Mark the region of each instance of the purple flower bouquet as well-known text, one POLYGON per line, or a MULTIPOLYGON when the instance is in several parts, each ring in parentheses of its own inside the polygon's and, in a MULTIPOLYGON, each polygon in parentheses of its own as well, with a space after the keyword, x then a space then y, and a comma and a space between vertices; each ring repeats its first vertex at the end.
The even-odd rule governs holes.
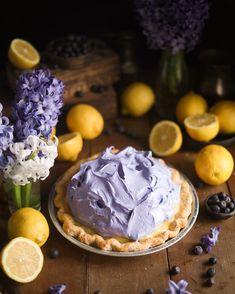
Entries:
POLYGON ((143 35, 147 38, 147 43, 150 49, 163 50, 158 69, 158 73, 156 85, 156 98, 157 96, 156 107, 161 118, 175 119, 175 109, 178 98, 185 94, 189 89, 189 81, 188 72, 185 60, 184 53, 190 51, 196 46, 200 39, 208 14, 209 8, 207 0, 177 0, 135 0, 137 16, 143 35))
POLYGON ((56 126, 62 105, 62 97, 64 86, 62 82, 53 77, 48 70, 40 69, 31 71, 23 73, 19 78, 16 85, 16 94, 12 114, 13 122, 11 125, 8 118, 2 115, 2 106, 0 103, 0 168, 5 185, 6 192, 11 195, 10 200, 9 208, 11 212, 19 208, 27 206, 32 206, 38 209, 40 208, 39 193, 34 191, 33 188, 38 187, 38 180, 44 180, 49 174, 49 169, 54 165, 54 161, 57 156, 57 147, 58 141, 56 137, 51 138, 52 129, 56 126))

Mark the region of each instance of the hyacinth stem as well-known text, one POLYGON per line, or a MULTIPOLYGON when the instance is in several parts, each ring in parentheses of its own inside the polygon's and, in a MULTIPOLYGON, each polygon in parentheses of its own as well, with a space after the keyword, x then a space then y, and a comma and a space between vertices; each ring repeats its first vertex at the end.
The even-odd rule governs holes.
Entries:
POLYGON ((32 187, 32 183, 31 182, 27 184, 26 183, 23 187, 22 185, 21 191, 22 207, 29 207, 30 205, 30 199, 32 187))
POLYGON ((21 208, 22 207, 21 196, 21 186, 19 185, 13 185, 13 189, 14 201, 15 203, 17 208, 21 208))

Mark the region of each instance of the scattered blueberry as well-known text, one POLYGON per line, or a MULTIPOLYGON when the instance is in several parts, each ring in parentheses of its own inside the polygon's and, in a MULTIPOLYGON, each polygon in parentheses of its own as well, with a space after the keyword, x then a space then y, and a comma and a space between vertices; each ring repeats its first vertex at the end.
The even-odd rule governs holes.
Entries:
POLYGON ((74 96, 78 98, 83 97, 84 96, 84 92, 80 90, 79 90, 75 92, 74 96))
POLYGON ((49 253, 49 257, 53 259, 58 257, 59 255, 60 254, 58 249, 54 248, 52 248, 49 253))
POLYGON ((217 261, 216 257, 210 257, 208 262, 209 262, 210 265, 214 265, 218 262, 217 261))
POLYGON ((109 136, 113 134, 111 133, 113 133, 111 128, 108 128, 103 131, 104 135, 105 135, 109 136))
POLYGON ((193 254, 199 255, 203 253, 203 249, 200 245, 196 245, 198 246, 195 246, 193 252, 195 253, 193 254))
POLYGON ((213 286, 215 283, 214 279, 213 278, 209 278, 206 282, 206 285, 209 287, 213 286))
POLYGON ((203 188, 204 184, 202 181, 198 180, 195 184, 195 187, 198 188, 198 189, 203 188))
POLYGON ((181 273, 179 272, 181 271, 179 266, 173 266, 171 270, 171 274, 174 275, 181 273))
POLYGON ((153 288, 149 288, 148 290, 147 288, 146 294, 154 294, 154 292, 153 288))
POLYGON ((206 273, 207 277, 211 278, 212 277, 216 274, 216 272, 215 268, 209 268, 206 273))

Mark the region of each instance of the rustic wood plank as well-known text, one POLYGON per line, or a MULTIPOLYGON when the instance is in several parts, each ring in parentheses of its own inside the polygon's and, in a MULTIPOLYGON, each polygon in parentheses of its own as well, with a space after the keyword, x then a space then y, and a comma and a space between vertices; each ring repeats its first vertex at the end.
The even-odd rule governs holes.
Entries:
MULTIPOLYGON (((64 238, 55 228, 49 216, 47 205, 49 193, 51 190, 55 182, 73 163, 69 162, 62 162, 56 161, 55 165, 52 169, 48 178, 42 182, 43 212, 48 221, 50 228, 50 235, 48 240, 42 248, 44 256, 44 265, 42 271, 34 281, 30 283, 20 285, 21 294, 32 294, 47 293, 49 287, 47 286, 65 283, 67 284, 66 293, 71 294, 82 294, 87 293, 87 252, 74 245, 64 238), (49 258, 49 253, 52 248, 57 248, 61 254, 58 258, 54 259, 49 258)), ((79 155, 78 159, 85 158, 90 155, 90 142, 85 142, 82 152, 79 155)))
MULTIPOLYGON (((182 279, 188 280, 189 284, 188 290, 194 293, 219 293, 221 290, 227 294, 231 293, 231 284, 235 285, 234 279, 235 261, 233 257, 235 253, 235 248, 234 244, 231 244, 230 240, 235 238, 234 225, 234 218, 221 221, 211 219, 204 208, 204 200, 207 196, 220 191, 228 192, 228 187, 226 183, 218 186, 211 186, 204 184, 204 186, 197 190, 200 202, 200 210, 198 218, 194 226, 188 234, 178 243, 168 249, 168 254, 170 266, 178 265, 181 269, 181 273, 173 278, 173 280, 178 281, 182 279), (219 241, 210 254, 204 253, 198 256, 192 254, 193 247, 199 243, 201 236, 210 232, 210 227, 220 226, 222 230, 219 237, 219 241), (205 272, 210 267, 207 263, 209 256, 216 256, 218 260, 218 264, 215 266, 217 273, 215 277, 216 284, 213 287, 209 288, 205 286, 205 272)), ((196 154, 190 153, 181 154, 180 151, 178 154, 167 160, 175 165, 180 170, 194 183, 198 182, 194 169, 194 160, 196 154)))

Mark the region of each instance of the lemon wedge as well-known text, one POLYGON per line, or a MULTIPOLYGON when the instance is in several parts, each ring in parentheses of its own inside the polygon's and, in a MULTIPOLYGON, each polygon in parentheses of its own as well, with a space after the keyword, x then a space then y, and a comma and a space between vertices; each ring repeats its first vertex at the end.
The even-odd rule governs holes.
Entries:
POLYGON ((193 139, 197 141, 205 141, 205 142, 209 141, 215 137, 218 134, 219 130, 219 121, 217 116, 213 114, 209 113, 203 113, 205 114, 200 114, 187 117, 184 121, 184 124, 187 132, 189 136, 193 139))
POLYGON ((77 158, 79 153, 81 152, 83 145, 83 141, 80 133, 78 132, 71 132, 73 133, 69 133, 59 136, 58 139, 59 140, 58 147, 58 155, 57 159, 63 161, 76 161, 77 158))
POLYGON ((30 69, 36 66, 40 61, 40 56, 38 52, 32 44, 25 40, 21 39, 13 39, 9 47, 8 53, 8 57, 11 63, 16 67, 20 69, 30 69))
POLYGON ((7 276, 16 281, 22 283, 27 283, 33 281, 38 275, 41 271, 43 266, 44 258, 41 250, 39 246, 33 241, 23 237, 17 237, 9 242, 3 249, 1 255, 1 265, 3 270, 7 276))
POLYGON ((149 136, 149 144, 150 148, 156 155, 161 157, 168 156, 173 154, 179 150, 182 144, 182 133, 180 128, 175 122, 167 120, 163 120, 155 124, 155 125, 152 129, 149 136))

